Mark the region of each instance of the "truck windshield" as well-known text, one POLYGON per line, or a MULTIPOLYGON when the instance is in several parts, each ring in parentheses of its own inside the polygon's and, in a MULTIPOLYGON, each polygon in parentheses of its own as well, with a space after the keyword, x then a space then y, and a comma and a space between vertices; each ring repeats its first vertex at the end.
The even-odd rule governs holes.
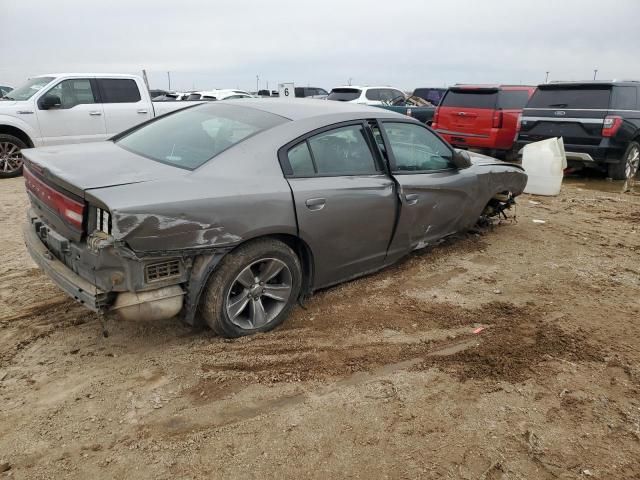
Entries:
POLYGON ((551 88, 539 87, 527 104, 527 108, 547 108, 570 109, 608 109, 609 105, 610 93, 611 87, 595 88, 591 86, 583 87, 569 87, 561 88, 555 87, 551 88))
POLYGON ((213 102, 182 110, 159 119, 134 130, 114 142, 122 148, 155 161, 190 170, 196 169, 223 151, 255 134, 286 122, 289 119, 270 113, 255 109, 213 102))
POLYGON ((22 101, 30 99, 34 95, 53 80, 54 80, 54 77, 39 77, 31 79, 21 86, 13 90, 7 94, 4 98, 11 100, 22 101))

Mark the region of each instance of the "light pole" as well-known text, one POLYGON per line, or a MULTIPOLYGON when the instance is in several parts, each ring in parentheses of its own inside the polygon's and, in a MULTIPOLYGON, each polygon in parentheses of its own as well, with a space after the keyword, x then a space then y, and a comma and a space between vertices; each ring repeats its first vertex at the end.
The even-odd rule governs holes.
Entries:
POLYGON ((594 73, 593 80, 595 81, 596 79, 598 70, 597 67, 594 69, 594 73))
POLYGON ((168 70, 167 74, 168 80, 168 90, 171 91, 171 80, 170 73, 168 70))
POLYGON ((546 70, 545 83, 548 83, 549 73, 551 72, 547 71, 546 70))
POLYGON ((256 75, 256 95, 259 90, 259 75, 256 75))

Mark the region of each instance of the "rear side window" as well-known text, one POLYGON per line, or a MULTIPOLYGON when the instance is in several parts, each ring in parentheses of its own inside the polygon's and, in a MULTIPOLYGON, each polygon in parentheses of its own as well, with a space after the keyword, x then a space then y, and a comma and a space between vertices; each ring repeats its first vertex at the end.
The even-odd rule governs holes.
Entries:
POLYGON ((449 90, 442 101, 441 106, 448 107, 474 108, 487 109, 493 109, 496 107, 498 94, 497 90, 449 90))
POLYGON ((295 146, 288 151, 288 159, 294 176, 312 176, 315 174, 315 170, 310 152, 306 141, 305 141, 295 146))
POLYGON ((507 109, 523 109, 527 103, 529 96, 529 92, 525 90, 501 90, 498 95, 498 108, 507 109))
POLYGON ((527 105, 527 108, 543 108, 576 109, 608 109, 610 96, 610 87, 602 88, 546 88, 542 87, 537 90, 531 98, 527 105))
POLYGON ((611 105, 611 109, 628 110, 633 110, 637 108, 637 88, 632 86, 615 86, 613 89, 611 105))
POLYGON ((365 94, 366 98, 369 100, 373 101, 377 101, 381 100, 381 90, 379 89, 368 89, 365 94))
POLYGON ((364 130, 361 125, 353 125, 332 130, 317 135, 309 139, 309 143, 318 175, 345 175, 374 174, 379 171, 366 139, 364 130))
POLYGON ((102 97, 102 103, 135 103, 141 100, 140 92, 136 83, 133 79, 98 79, 98 83, 102 97))
POLYGON ((359 98, 361 94, 361 90, 353 88, 337 88, 332 90, 328 97, 329 100, 346 101, 350 101, 355 100, 359 98))

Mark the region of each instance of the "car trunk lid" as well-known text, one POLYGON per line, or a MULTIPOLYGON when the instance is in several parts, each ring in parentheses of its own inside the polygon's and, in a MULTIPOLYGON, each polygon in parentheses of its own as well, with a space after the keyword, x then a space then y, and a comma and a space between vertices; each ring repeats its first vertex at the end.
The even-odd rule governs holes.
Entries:
POLYGON ((498 88, 488 87, 452 87, 447 93, 440 104, 438 116, 438 129, 452 135, 456 133, 477 135, 485 137, 489 136, 493 123, 493 113, 497 106, 498 94, 498 88))
POLYGON ((529 141, 537 141, 553 137, 562 137, 565 144, 570 145, 598 145, 602 138, 602 129, 604 120, 608 113, 611 91, 611 87, 607 85, 573 85, 569 86, 551 85, 540 87, 532 97, 522 114, 519 138, 529 141))

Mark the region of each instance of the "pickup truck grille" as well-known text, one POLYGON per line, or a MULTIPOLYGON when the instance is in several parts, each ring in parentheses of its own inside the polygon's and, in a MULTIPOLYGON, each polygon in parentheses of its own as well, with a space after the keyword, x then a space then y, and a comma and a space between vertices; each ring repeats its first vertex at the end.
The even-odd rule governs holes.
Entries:
POLYGON ((180 276, 180 260, 172 260, 164 262, 151 264, 145 267, 145 274, 146 282, 150 283, 180 276))

